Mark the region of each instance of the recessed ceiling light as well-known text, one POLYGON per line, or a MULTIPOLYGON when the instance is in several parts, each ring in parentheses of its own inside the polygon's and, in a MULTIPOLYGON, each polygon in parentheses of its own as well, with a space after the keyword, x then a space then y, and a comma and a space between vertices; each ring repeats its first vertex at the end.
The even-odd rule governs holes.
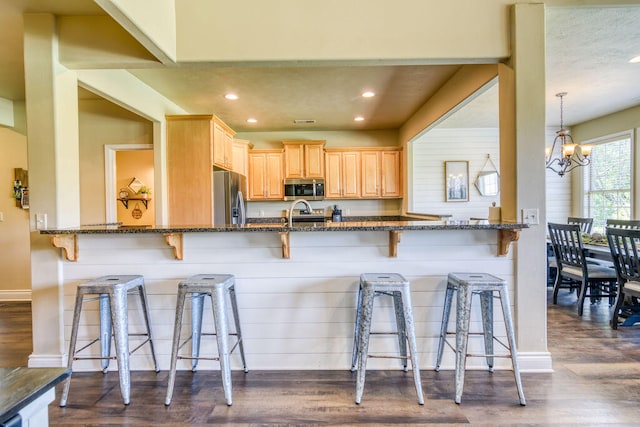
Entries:
POLYGON ((356 116, 354 119, 354 121, 361 122, 359 121, 363 121, 365 120, 364 117, 360 116, 356 116))
POLYGON ((633 63, 640 63, 640 56, 637 56, 633 58, 628 62, 633 63))
POLYGON ((257 119, 253 118, 248 118, 247 121, 249 123, 257 123, 257 119))
POLYGON ((367 98, 374 97, 375 95, 375 93, 371 91, 367 91, 362 93, 362 97, 367 98))
POLYGON ((235 100, 239 99, 238 95, 237 95, 233 93, 229 93, 225 95, 225 98, 229 100, 235 100))

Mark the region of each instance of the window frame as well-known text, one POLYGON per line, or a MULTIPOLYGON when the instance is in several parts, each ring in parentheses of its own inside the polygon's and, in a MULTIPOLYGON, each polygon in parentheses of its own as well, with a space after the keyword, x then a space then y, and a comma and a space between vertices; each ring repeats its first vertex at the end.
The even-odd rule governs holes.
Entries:
MULTIPOLYGON (((635 129, 631 129, 625 131, 609 134, 581 142, 581 144, 587 144, 598 145, 625 139, 630 139, 630 215, 631 219, 636 219, 636 212, 640 212, 637 207, 640 202, 640 197, 636 192, 636 188, 640 188, 636 184, 637 175, 635 165, 638 164, 636 157, 635 136, 635 129)), ((583 216, 589 216, 586 195, 587 195, 588 173, 584 169, 580 175, 580 210, 583 216)))

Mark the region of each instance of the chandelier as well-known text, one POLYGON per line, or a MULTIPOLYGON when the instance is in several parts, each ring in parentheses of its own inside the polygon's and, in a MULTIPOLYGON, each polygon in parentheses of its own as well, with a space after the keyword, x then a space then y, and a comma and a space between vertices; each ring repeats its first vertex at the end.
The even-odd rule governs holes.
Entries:
POLYGON ((546 168, 550 169, 557 173, 561 177, 575 168, 579 166, 587 166, 590 162, 589 155, 592 149, 592 145, 579 145, 574 142, 568 130, 564 129, 563 122, 563 97, 567 95, 565 91, 555 95, 560 98, 560 130, 556 131, 556 136, 551 147, 547 146, 545 149, 546 168), (560 152, 556 154, 556 145, 560 152))

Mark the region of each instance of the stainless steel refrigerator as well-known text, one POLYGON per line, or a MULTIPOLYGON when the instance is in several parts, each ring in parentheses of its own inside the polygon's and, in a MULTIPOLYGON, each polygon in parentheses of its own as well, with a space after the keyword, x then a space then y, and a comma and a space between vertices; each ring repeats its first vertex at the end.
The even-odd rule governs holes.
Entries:
POLYGON ((234 172, 221 170, 213 172, 213 226, 234 225, 244 225, 246 222, 246 200, 244 192, 246 188, 246 176, 234 172))

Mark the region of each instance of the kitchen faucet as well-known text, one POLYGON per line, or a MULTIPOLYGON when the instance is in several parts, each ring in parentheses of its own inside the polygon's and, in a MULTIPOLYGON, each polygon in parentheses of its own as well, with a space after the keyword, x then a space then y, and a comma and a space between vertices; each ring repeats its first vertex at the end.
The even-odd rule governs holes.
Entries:
POLYGON ((310 213, 312 210, 312 208, 308 201, 307 201, 303 199, 298 199, 293 201, 289 209, 289 217, 288 219, 289 227, 292 227, 292 221, 293 209, 297 203, 303 203, 306 207, 306 208, 310 213))

